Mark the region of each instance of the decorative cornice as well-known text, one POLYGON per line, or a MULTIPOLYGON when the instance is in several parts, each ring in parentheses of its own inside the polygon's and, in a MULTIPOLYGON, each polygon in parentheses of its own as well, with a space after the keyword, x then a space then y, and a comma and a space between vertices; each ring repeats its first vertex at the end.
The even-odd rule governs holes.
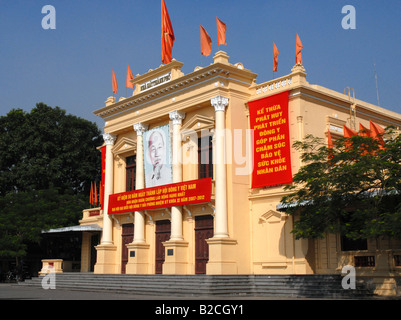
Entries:
POLYGON ((170 120, 174 121, 173 122, 173 125, 181 125, 182 123, 182 121, 185 117, 185 113, 176 110, 174 111, 169 113, 170 120))
POLYGON ((110 145, 113 146, 115 141, 117 138, 117 136, 109 133, 104 133, 103 136, 104 141, 106 145, 110 145))
POLYGON ((94 114, 101 117, 106 117, 110 115, 134 108, 142 104, 175 91, 184 89, 198 82, 221 74, 228 75, 229 71, 217 66, 213 67, 215 68, 202 69, 171 81, 165 84, 125 99, 95 111, 94 114))
POLYGON ((229 99, 225 97, 219 95, 211 99, 211 103, 214 108, 215 108, 215 112, 222 111, 224 112, 225 111, 225 107, 228 105, 229 101, 229 99))

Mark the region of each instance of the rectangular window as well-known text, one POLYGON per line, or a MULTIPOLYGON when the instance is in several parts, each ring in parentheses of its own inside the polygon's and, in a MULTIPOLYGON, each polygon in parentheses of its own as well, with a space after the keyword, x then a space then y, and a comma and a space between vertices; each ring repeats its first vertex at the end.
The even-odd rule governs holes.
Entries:
POLYGON ((126 191, 130 191, 135 190, 135 183, 136 163, 136 155, 125 158, 127 159, 126 160, 126 191))
POLYGON ((356 256, 355 255, 354 260, 355 267, 374 267, 375 265, 375 257, 373 256, 356 256))
POLYGON ((213 163, 212 140, 212 136, 205 136, 207 137, 198 138, 198 177, 199 179, 203 178, 207 178, 209 177, 213 178, 213 163))

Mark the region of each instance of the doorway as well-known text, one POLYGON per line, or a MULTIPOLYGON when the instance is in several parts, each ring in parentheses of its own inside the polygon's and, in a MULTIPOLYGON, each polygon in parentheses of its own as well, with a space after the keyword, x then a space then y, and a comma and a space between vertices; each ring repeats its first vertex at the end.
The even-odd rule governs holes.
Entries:
POLYGON ((122 227, 122 248, 121 269, 121 273, 124 274, 126 273, 126 265, 128 262, 128 251, 129 251, 126 245, 131 243, 133 242, 134 234, 134 225, 135 224, 132 223, 128 224, 123 224, 122 227))
POLYGON ((100 244, 100 234, 96 233, 96 234, 91 235, 90 256, 90 272, 92 272, 94 271, 94 267, 96 263, 97 259, 97 251, 95 247, 100 244))
POLYGON ((155 273, 158 274, 162 274, 162 270, 163 264, 165 260, 165 249, 163 244, 162 243, 169 240, 170 239, 171 229, 171 224, 169 220, 162 220, 160 221, 156 221, 155 242, 155 273))
POLYGON ((195 219, 195 274, 206 274, 206 265, 209 259, 209 248, 206 240, 213 237, 213 217, 210 215, 203 216, 196 216, 195 219))

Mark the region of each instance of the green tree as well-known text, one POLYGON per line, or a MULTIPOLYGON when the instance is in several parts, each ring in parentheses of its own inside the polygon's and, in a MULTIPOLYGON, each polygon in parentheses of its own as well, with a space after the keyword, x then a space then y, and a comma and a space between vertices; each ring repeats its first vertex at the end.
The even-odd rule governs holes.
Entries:
POLYGON ((100 154, 96 149, 102 142, 100 131, 96 124, 73 115, 67 115, 65 111, 57 107, 53 108, 39 102, 31 112, 27 113, 20 109, 13 109, 6 116, 0 117, 0 177, 0 196, 4 196, 9 191, 42 190, 54 186, 62 192, 66 190, 71 190, 76 194, 87 192, 91 181, 100 175, 100 154))
POLYGON ((53 108, 42 103, 38 103, 29 113, 19 109, 13 109, 5 116, 0 117, 0 256, 22 258, 26 253, 26 243, 30 241, 39 241, 42 230, 52 228, 77 224, 84 208, 88 206, 89 193, 91 181, 99 180, 100 174, 100 152, 96 149, 102 142, 100 131, 96 124, 73 115, 66 114, 65 110, 58 107, 53 108))
POLYGON ((36 190, 16 192, 10 192, 5 196, 0 198, 0 256, 16 258, 18 264, 18 258, 25 256, 28 242, 39 242, 41 238, 41 232, 48 229, 65 226, 76 222, 80 217, 83 209, 87 204, 83 195, 75 195, 71 193, 60 194, 55 188, 44 190, 36 190))
POLYGON ((302 153, 302 160, 305 165, 294 175, 293 185, 289 185, 284 189, 292 193, 282 198, 282 204, 287 207, 287 213, 297 216, 293 232, 297 238, 322 238, 328 233, 339 233, 347 238, 355 240, 386 236, 401 239, 401 137, 389 128, 385 132, 386 143, 384 148, 379 140, 371 137, 355 136, 351 138, 342 138, 335 141, 333 148, 329 148, 324 140, 308 135, 303 142, 296 142, 294 147, 302 153))

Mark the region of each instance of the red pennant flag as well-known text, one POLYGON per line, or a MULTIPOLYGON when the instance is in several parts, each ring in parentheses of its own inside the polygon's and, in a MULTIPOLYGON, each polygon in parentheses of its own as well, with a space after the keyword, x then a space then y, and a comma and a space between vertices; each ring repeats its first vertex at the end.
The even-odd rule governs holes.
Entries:
POLYGON ((93 182, 91 182, 90 198, 90 204, 93 205, 94 204, 93 199, 93 182))
POLYGON ((117 92, 118 86, 114 70, 113 68, 112 75, 113 73, 112 77, 113 93, 116 94, 117 92))
POLYGON ((385 131, 382 127, 375 123, 371 121, 370 122, 370 126, 371 136, 379 141, 384 148, 385 144, 385 143, 382 137, 382 136, 385 132, 385 131))
POLYGON ((102 207, 103 201, 103 190, 102 181, 100 184, 99 199, 99 203, 102 207))
POLYGON ((332 149, 333 148, 333 144, 331 134, 329 130, 328 133, 328 148, 332 149))
MULTIPOLYGON (((351 129, 344 125, 343 126, 344 134, 344 138, 350 138, 354 136, 356 136, 359 134, 356 131, 351 129)), ((346 150, 349 151, 350 149, 351 143, 348 141, 346 141, 345 144, 346 150)))
POLYGON ((343 124, 344 133, 344 137, 346 138, 350 138, 354 136, 357 136, 358 135, 358 131, 357 133, 356 131, 351 129, 344 125, 343 124))
POLYGON ((200 34, 201 50, 201 54, 205 56, 209 56, 211 52, 212 46, 212 41, 210 37, 202 25, 200 25, 200 34))
POLYGON ((225 23, 224 23, 216 17, 217 29, 218 42, 218 46, 223 45, 227 45, 226 40, 226 35, 225 35, 227 28, 225 23))
POLYGON ((130 81, 134 79, 134 77, 130 68, 128 64, 127 65, 127 72, 126 87, 129 88, 134 89, 134 84, 130 83, 132 82, 130 81))
POLYGON ((333 151, 332 153, 333 145, 331 134, 329 130, 328 132, 328 148, 330 149, 328 157, 328 160, 331 161, 333 157, 333 151))
POLYGON ((277 72, 278 60, 279 51, 276 46, 273 40, 273 71, 276 72, 277 72))
POLYGON ((359 124, 359 135, 362 137, 370 137, 371 133, 371 131, 367 128, 365 127, 361 124, 359 124))
POLYGON ((301 64, 302 66, 302 55, 301 51, 303 48, 302 42, 301 41, 297 33, 296 38, 296 53, 295 64, 301 64))
POLYGON ((104 208, 104 199, 105 191, 104 193, 105 185, 105 177, 106 169, 105 171, 106 165, 106 145, 105 145, 100 148, 101 152, 101 166, 102 170, 101 177, 100 196, 101 210, 105 209, 104 208))
POLYGON ((162 46, 162 61, 165 65, 166 64, 170 63, 172 60, 172 50, 175 39, 174 33, 168 12, 164 0, 162 0, 161 13, 162 34, 161 38, 162 46))

